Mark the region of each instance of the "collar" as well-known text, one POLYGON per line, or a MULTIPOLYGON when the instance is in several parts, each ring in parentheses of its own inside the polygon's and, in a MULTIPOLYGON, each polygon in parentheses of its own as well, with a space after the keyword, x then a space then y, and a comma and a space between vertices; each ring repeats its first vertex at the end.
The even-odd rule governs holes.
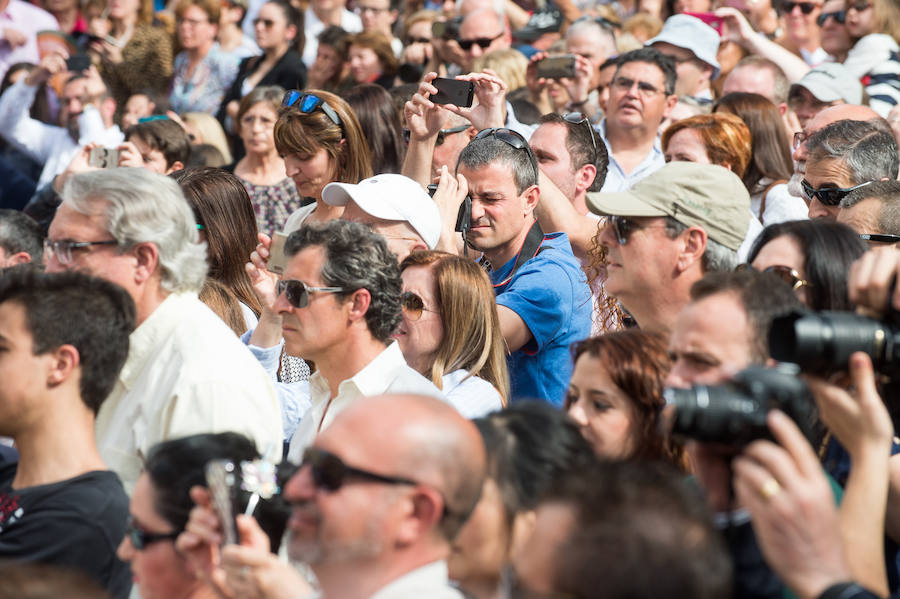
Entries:
MULTIPOLYGON (((338 386, 338 395, 343 394, 346 386, 353 386, 362 396, 371 396, 383 394, 397 369, 407 365, 397 342, 393 341, 370 362, 360 370, 352 377, 341 382, 338 386)), ((320 372, 316 372, 310 379, 310 383, 315 386, 327 396, 330 396, 328 381, 320 372)))
POLYGON ((445 560, 439 560, 425 565, 409 572, 389 583, 372 595, 370 599, 386 599, 390 597, 404 597, 423 596, 422 593, 429 590, 433 592, 437 588, 445 586, 449 587, 448 568, 445 560))
POLYGON ((149 363, 159 356, 159 347, 170 337, 174 335, 184 316, 191 311, 191 304, 199 301, 197 293, 187 292, 185 293, 170 293, 149 317, 132 332, 129 338, 129 352, 125 363, 119 375, 120 380, 126 389, 130 390, 136 380, 144 371, 149 363))

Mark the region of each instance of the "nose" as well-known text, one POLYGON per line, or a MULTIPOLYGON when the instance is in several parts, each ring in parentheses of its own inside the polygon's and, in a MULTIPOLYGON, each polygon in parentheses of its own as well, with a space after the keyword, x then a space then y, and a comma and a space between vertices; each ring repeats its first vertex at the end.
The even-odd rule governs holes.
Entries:
POLYGON ((300 502, 311 499, 314 496, 316 488, 312 476, 312 471, 310 467, 306 467, 301 465, 289 480, 284 489, 284 499, 290 503, 300 502))
POLYGON ((608 220, 600 231, 599 241, 602 246, 608 248, 619 244, 612 229, 612 225, 608 220))
POLYGON ((290 156, 285 156, 284 160, 286 175, 292 178, 298 174, 299 170, 299 166, 297 162, 290 156))
POLYGON ((580 426, 586 426, 588 422, 585 412, 582 405, 582 401, 579 399, 574 402, 567 411, 569 417, 580 426))
POLYGON ((664 387, 679 388, 687 388, 691 386, 685 373, 683 364, 680 361, 676 360, 668 374, 664 382, 664 387))
POLYGON ((135 550, 127 534, 122 540, 119 545, 116 552, 118 558, 122 561, 129 562, 134 558, 135 550))
POLYGON ((796 17, 801 16, 803 15, 802 10, 799 3, 798 3, 793 6, 793 10, 790 12, 791 16, 795 16, 796 17))
POLYGON ((472 199, 471 215, 471 219, 472 223, 475 223, 485 215, 485 212, 482 203, 476 199, 472 199))
POLYGON ((806 141, 804 141, 797 146, 794 150, 792 154, 792 159, 796 162, 801 162, 805 163, 808 157, 808 151, 806 141))
POLYGON ((482 55, 484 52, 479 44, 475 43, 469 49, 468 53, 471 58, 476 58, 482 55))
POLYGON ((287 300, 285 292, 276 296, 275 301, 272 307, 274 311, 281 315, 289 313, 292 311, 293 307, 287 300))
POLYGON ((817 198, 813 197, 810 201, 809 206, 809 210, 808 215, 810 219, 830 216, 824 205, 817 198))

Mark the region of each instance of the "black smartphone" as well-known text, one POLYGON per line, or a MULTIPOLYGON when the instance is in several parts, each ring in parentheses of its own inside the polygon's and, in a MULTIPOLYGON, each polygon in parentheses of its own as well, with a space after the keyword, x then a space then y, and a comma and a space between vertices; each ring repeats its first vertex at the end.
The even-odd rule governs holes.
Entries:
POLYGON ((537 65, 537 77, 550 79, 571 78, 575 78, 575 55, 568 54, 563 56, 549 57, 540 60, 537 65))
POLYGON ((436 104, 452 104, 461 107, 471 107, 474 95, 474 83, 469 81, 465 81, 447 78, 436 78, 431 83, 438 89, 438 93, 431 95, 429 99, 436 104))
POLYGON ((86 54, 75 54, 66 59, 66 67, 69 72, 82 72, 88 70, 91 65, 90 57, 86 54))

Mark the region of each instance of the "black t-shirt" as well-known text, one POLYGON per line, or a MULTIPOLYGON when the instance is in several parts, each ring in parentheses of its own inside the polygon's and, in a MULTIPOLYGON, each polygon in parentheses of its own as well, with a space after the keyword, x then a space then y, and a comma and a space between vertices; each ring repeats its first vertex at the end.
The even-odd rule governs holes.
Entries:
POLYGON ((35 562, 74 568, 82 571, 102 585, 114 598, 128 598, 131 586, 131 572, 127 564, 116 557, 116 550, 124 535, 128 514, 128 498, 117 475, 110 471, 94 471, 60 482, 13 490, 12 485, 18 464, 0 464, 0 560, 35 562))

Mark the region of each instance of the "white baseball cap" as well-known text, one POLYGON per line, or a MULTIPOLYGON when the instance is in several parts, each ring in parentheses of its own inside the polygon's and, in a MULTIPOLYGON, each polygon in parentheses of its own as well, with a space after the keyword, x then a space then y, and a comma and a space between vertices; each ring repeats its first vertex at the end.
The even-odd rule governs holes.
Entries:
POLYGON ((717 31, 699 19, 689 15, 679 14, 668 18, 659 34, 646 42, 644 46, 650 46, 658 42, 665 42, 677 47, 689 50, 701 61, 713 67, 712 79, 716 79, 721 71, 717 58, 717 53, 721 39, 717 31))
POLYGON ((397 174, 381 174, 362 180, 359 184, 341 183, 334 182, 325 186, 322 192, 322 200, 333 206, 344 206, 352 199, 364 212, 378 219, 407 222, 418 234, 430 249, 434 249, 439 240, 441 229, 440 213, 437 206, 422 186, 410 178, 397 174))

